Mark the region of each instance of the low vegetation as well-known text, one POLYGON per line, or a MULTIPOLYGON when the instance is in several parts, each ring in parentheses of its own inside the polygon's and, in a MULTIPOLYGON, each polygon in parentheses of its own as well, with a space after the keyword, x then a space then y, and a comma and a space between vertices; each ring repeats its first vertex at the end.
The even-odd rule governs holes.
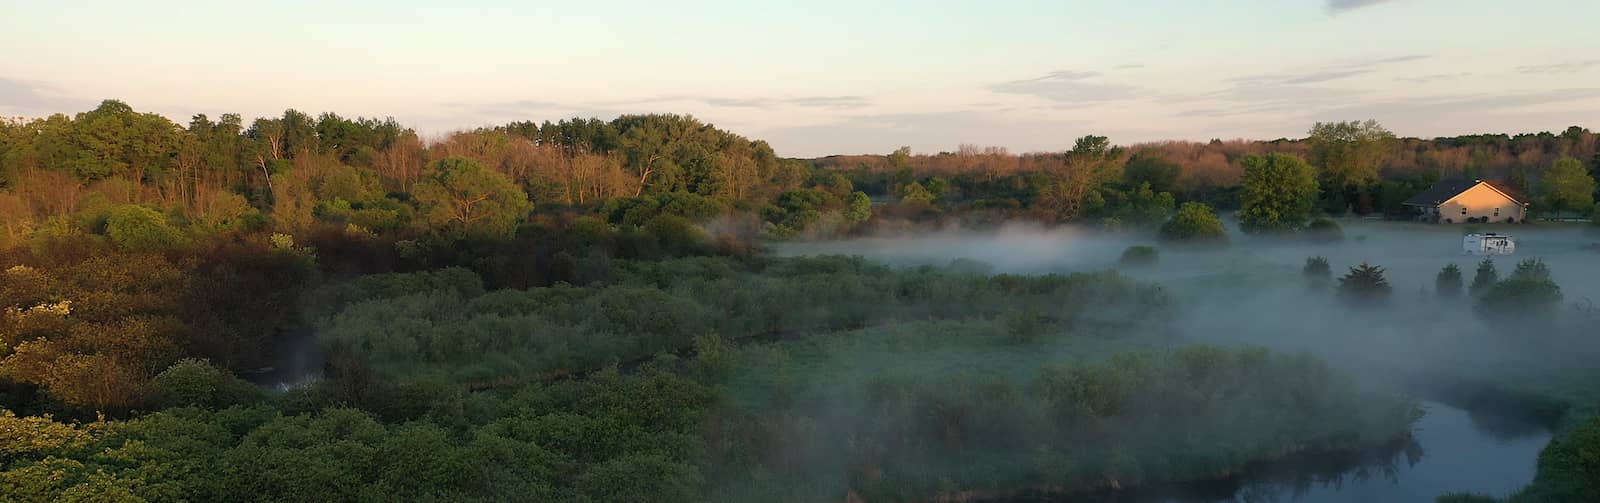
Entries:
MULTIPOLYGON (((861 350, 860 341, 830 341, 752 347, 735 378, 735 392, 753 399, 723 425, 726 451, 711 454, 726 461, 720 475, 727 481, 714 499, 736 501, 769 494, 783 500, 804 500, 808 495, 853 493, 866 500, 924 500, 955 493, 1002 495, 1027 488, 1067 494, 1169 481, 1198 480, 1236 471, 1253 460, 1272 459, 1293 452, 1346 449, 1383 443, 1403 434, 1421 413, 1411 401, 1367 394, 1310 357, 1198 346, 1169 351, 1117 353, 1101 361, 1016 368, 985 361, 965 372, 946 372, 932 364, 940 354, 912 341, 904 350, 889 346, 883 357, 901 361, 863 373, 851 371, 862 357, 836 361, 830 355, 861 350), (838 372, 850 372, 850 378, 828 377, 838 372)), ((892 334, 845 335, 849 337, 897 337, 892 334)))
POLYGON ((1126 266, 1149 266, 1154 265, 1159 262, 1159 251, 1154 247, 1142 245, 1131 246, 1124 250, 1119 260, 1120 264, 1126 266))

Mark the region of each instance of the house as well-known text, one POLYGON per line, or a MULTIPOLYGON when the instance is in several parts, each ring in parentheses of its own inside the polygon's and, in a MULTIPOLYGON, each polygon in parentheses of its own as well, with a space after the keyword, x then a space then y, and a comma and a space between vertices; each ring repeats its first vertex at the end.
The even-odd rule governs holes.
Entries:
POLYGON ((1504 183, 1485 180, 1455 180, 1442 180, 1423 192, 1407 200, 1402 204, 1419 209, 1419 220, 1434 223, 1517 223, 1526 221, 1527 207, 1526 198, 1504 183))

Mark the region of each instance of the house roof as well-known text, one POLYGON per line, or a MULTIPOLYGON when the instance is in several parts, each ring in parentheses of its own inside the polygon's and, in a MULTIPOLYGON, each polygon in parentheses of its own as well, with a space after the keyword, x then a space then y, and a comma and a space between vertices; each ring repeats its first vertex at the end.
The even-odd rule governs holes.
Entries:
POLYGON ((1440 181, 1424 191, 1406 200, 1403 204, 1417 206, 1437 206, 1476 186, 1481 182, 1515 202, 1522 203, 1524 199, 1517 190, 1502 182, 1487 180, 1448 179, 1440 181))
POLYGON ((1528 201, 1522 191, 1503 181, 1499 180, 1483 180, 1483 182, 1515 202, 1522 203, 1528 201))

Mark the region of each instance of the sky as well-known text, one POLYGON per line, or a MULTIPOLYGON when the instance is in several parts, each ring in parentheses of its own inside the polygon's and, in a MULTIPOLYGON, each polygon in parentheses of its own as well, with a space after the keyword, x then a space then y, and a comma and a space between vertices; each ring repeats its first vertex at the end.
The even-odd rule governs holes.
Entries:
POLYGON ((286 108, 348 116, 392 117, 429 137, 516 120, 556 120, 577 116, 609 119, 623 113, 685 113, 753 139, 765 139, 784 157, 889 152, 903 144, 922 154, 953 150, 959 145, 1002 146, 1017 152, 1063 150, 1084 134, 1106 135, 1119 144, 1166 140, 1302 137, 1316 121, 1376 119, 1401 136, 1558 131, 1575 124, 1600 129, 1600 58, 1592 31, 1600 3, 1593 0, 1119 0, 845 0, 765 1, 661 0, 551 1, 280 0, 266 2, 0 0, 0 116, 35 117, 86 110, 111 97, 184 123, 194 114, 278 115, 286 108))

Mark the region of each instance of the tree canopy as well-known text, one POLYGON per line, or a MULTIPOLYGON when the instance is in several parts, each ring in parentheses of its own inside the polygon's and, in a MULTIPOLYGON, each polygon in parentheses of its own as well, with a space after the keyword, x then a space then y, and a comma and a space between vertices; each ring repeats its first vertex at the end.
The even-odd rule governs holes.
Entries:
POLYGON ((1253 233, 1266 233, 1299 230, 1310 220, 1318 193, 1315 169, 1297 156, 1273 153, 1263 156, 1251 155, 1242 160, 1245 170, 1241 198, 1241 207, 1238 216, 1242 230, 1253 233))
POLYGON ((1569 157, 1564 157, 1556 160, 1544 174, 1538 185, 1538 194, 1543 205, 1547 210, 1559 214, 1563 212, 1573 212, 1582 213, 1592 208, 1595 203, 1596 180, 1592 178, 1579 160, 1569 157))
POLYGON ((1188 202, 1181 206, 1173 217, 1160 228, 1159 236, 1163 242, 1174 244, 1214 245, 1226 244, 1228 240, 1226 232, 1220 220, 1211 208, 1201 203, 1188 202))
POLYGON ((504 175, 486 170, 476 161, 460 157, 451 157, 434 162, 429 168, 429 176, 417 185, 415 197, 423 204, 429 219, 438 225, 469 234, 508 237, 529 206, 526 194, 504 175))

